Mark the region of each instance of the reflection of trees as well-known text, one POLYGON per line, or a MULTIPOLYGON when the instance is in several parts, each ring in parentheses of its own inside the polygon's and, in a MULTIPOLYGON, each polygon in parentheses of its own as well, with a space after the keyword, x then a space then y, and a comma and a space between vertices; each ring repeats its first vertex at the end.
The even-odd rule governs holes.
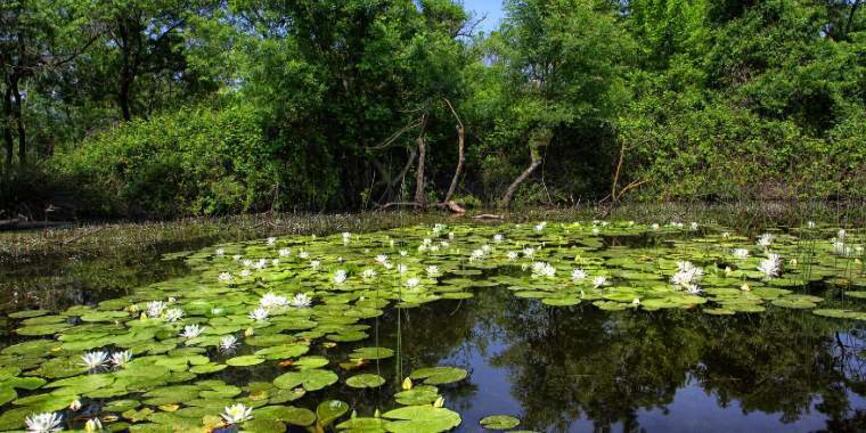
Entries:
MULTIPOLYGON (((744 411, 781 412, 783 422, 795 421, 818 401, 817 409, 839 423, 844 423, 850 407, 845 388, 854 385, 844 372, 851 369, 850 362, 840 359, 839 344, 834 332, 841 322, 821 318, 808 313, 774 310, 764 314, 721 318, 690 311, 645 312, 638 311, 609 314, 589 306, 572 309, 548 308, 537 302, 522 300, 501 291, 484 291, 477 301, 483 311, 478 313, 481 329, 504 333, 510 347, 492 360, 495 365, 509 369, 513 395, 523 404, 527 427, 539 430, 567 431, 570 423, 581 417, 592 420, 596 431, 609 431, 614 423, 621 423, 628 432, 640 431, 636 415, 639 409, 665 408, 673 399, 676 389, 695 379, 706 390, 716 395, 721 406, 737 399, 744 411)), ((486 338, 483 332, 477 338, 486 338)))

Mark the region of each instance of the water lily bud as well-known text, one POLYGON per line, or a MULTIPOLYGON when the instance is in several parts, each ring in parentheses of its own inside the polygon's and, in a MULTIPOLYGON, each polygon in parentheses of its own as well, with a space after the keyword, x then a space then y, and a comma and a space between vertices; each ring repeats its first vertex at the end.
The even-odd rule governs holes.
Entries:
POLYGON ((92 418, 86 422, 85 427, 85 432, 90 433, 94 433, 102 431, 102 424, 98 418, 92 418))
POLYGON ((355 418, 357 417, 357 411, 355 410, 353 410, 350 416, 350 418, 354 419, 355 418))
POLYGON ((406 377, 402 383, 402 388, 405 390, 410 390, 413 388, 413 384, 411 378, 407 377, 406 377))
POLYGON ((638 298, 634 298, 632 302, 632 305, 640 305, 640 299, 638 298))
POLYGON ((745 291, 747 292, 751 290, 749 285, 746 283, 745 283, 739 288, 743 291, 745 291))
POLYGON ((140 318, 140 320, 144 321, 148 320, 148 317, 146 313, 144 312, 142 312, 139 318, 140 318))
POLYGON ((379 418, 381 415, 379 408, 375 409, 373 416, 375 418, 379 418))
POLYGON ((250 336, 254 335, 254 331, 253 328, 250 327, 245 330, 244 334, 246 337, 250 337, 250 336))
POLYGON ((433 407, 438 408, 442 408, 444 405, 444 401, 445 403, 444 397, 441 396, 437 398, 433 404, 433 407))
POLYGON ((69 406, 69 409, 74 412, 78 411, 82 406, 80 400, 76 399, 71 402, 69 406))

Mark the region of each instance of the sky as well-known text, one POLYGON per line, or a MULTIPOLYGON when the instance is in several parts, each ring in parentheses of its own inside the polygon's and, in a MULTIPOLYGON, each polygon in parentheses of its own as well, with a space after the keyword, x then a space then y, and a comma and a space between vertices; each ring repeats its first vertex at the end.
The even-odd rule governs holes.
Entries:
POLYGON ((466 9, 475 13, 479 17, 484 16, 488 17, 478 26, 477 30, 487 33, 495 29, 502 19, 504 14, 502 8, 502 0, 463 0, 463 3, 466 9))

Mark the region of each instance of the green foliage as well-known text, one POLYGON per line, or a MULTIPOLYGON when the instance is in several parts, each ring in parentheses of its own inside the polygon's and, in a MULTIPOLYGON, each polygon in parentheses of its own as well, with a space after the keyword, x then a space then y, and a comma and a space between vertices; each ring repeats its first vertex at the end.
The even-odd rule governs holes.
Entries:
POLYGON ((316 210, 368 209, 391 202, 442 200, 454 177, 459 130, 465 140, 465 160, 452 197, 473 197, 472 204, 568 204, 605 197, 614 189, 637 199, 830 198, 866 195, 863 119, 866 115, 866 17, 862 1, 778 0, 747 2, 728 0, 511 0, 504 3, 506 16, 498 29, 484 35, 473 32, 474 16, 455 0, 335 0, 313 1, 111 0, 46 2, 9 1, 0 6, 0 57, 3 160, 2 211, 36 216, 51 203, 78 215, 163 216, 234 213, 274 208, 316 210), (39 189, 22 183, 37 176, 39 189), (424 144, 423 177, 418 164, 424 144))
POLYGON ((83 201, 94 203, 93 213, 152 215, 215 214, 267 209, 281 182, 291 182, 293 173, 282 171, 270 145, 262 137, 260 115, 250 107, 236 106, 217 110, 189 108, 143 120, 134 121, 88 139, 77 149, 58 155, 54 160, 59 171, 73 178, 82 186, 83 201))

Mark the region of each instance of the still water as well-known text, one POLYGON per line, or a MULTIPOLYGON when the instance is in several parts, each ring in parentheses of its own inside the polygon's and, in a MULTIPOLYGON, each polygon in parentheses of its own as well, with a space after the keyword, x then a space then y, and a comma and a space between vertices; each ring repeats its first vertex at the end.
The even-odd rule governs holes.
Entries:
MULTIPOLYGON (((504 413, 521 419, 520 429, 548 432, 866 432, 866 341, 862 327, 855 322, 819 317, 807 311, 771 308, 764 313, 729 316, 708 315, 695 310, 603 311, 587 303, 565 307, 546 306, 537 300, 513 296, 506 288, 474 288, 472 299, 442 300, 406 309, 388 308, 383 316, 362 322, 370 325, 371 345, 399 348, 400 356, 364 365, 395 384, 412 369, 434 365, 451 365, 469 370, 469 380, 440 387, 448 407, 460 413, 462 421, 456 432, 482 432, 481 418, 504 413)), ((5 272, 2 283, 9 310, 35 307, 62 309, 70 305, 95 303, 133 292, 135 287, 192 272, 181 259, 164 260, 159 253, 145 253, 127 257, 46 264, 5 272)), ((291 404, 312 409, 324 398, 338 398, 365 415, 391 402, 394 386, 360 391, 338 386, 310 394, 291 404)), ((240 386, 259 380, 269 382, 283 370, 272 362, 249 368, 224 370, 210 376, 240 386)), ((311 354, 341 359, 350 351, 346 346, 316 348, 311 354)), ((18 325, 10 318, 6 323, 5 345, 21 340, 9 332, 18 325)), ((645 240, 623 239, 628 246, 642 245, 645 240)), ((810 287, 811 294, 821 294, 827 287, 810 287)), ((221 355, 211 350, 211 358, 219 359, 221 355)), ((484 274, 470 278, 484 280, 484 274)))

